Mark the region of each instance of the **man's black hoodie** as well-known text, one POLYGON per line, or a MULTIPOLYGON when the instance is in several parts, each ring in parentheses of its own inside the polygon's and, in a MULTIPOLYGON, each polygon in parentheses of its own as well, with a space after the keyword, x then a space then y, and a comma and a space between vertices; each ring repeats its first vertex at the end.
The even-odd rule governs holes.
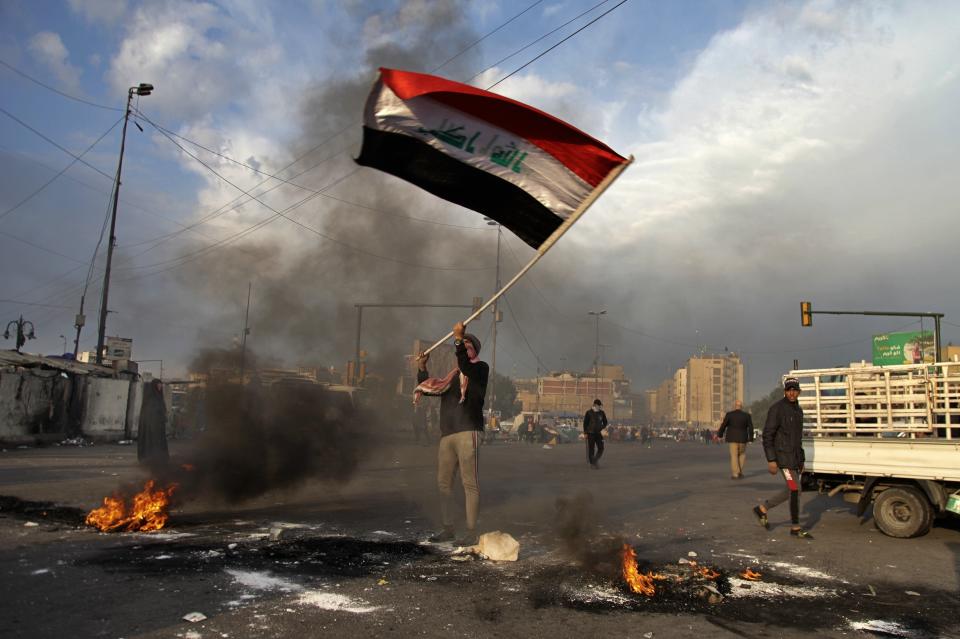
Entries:
MULTIPOLYGON (((480 431, 484 430, 483 417, 483 408, 489 373, 488 364, 482 361, 471 363, 465 346, 462 340, 455 346, 459 370, 468 378, 466 397, 463 403, 460 403, 461 396, 460 377, 456 375, 447 390, 440 397, 440 407, 439 424, 442 437, 459 432, 475 430, 480 431)), ((417 377, 418 384, 429 378, 428 371, 420 370, 417 377)))

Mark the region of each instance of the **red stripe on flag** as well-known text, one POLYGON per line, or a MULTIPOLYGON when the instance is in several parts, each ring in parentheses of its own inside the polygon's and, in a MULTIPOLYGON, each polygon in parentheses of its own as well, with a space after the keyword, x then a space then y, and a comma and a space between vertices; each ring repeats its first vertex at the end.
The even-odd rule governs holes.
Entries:
POLYGON ((464 84, 425 74, 381 68, 381 76, 385 84, 400 98, 404 100, 427 95, 431 98, 524 138, 552 155, 590 185, 596 187, 611 170, 627 160, 599 141, 569 124, 533 107, 497 94, 464 84))

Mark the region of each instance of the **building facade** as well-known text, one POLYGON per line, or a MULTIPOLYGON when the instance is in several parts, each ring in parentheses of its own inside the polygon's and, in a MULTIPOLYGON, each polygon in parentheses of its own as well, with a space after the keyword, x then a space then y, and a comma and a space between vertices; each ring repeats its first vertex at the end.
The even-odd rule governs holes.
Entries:
POLYGON ((666 379, 654 390, 646 391, 653 420, 661 424, 682 423, 694 426, 717 428, 726 412, 731 410, 736 399, 742 401, 744 392, 743 365, 737 354, 728 353, 723 355, 699 355, 692 357, 670 377, 666 379))

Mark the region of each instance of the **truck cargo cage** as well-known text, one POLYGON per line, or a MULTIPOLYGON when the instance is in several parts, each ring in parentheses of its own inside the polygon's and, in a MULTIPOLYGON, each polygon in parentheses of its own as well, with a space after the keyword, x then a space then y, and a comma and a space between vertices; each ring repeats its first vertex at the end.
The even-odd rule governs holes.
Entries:
POLYGON ((854 365, 842 368, 791 371, 787 376, 799 378, 802 390, 798 400, 804 411, 805 435, 815 437, 878 437, 960 439, 960 362, 941 362, 934 364, 890 366, 854 365))

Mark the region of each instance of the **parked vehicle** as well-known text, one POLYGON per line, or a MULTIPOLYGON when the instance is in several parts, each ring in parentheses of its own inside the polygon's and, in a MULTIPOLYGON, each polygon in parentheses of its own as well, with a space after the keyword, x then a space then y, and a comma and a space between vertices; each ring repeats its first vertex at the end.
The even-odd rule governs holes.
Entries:
POLYGON ((936 518, 960 515, 960 362, 943 362, 935 364, 892 366, 855 366, 848 368, 796 370, 784 375, 799 378, 802 390, 799 401, 804 411, 804 445, 808 480, 830 496, 841 494, 845 500, 858 504, 858 516, 872 503, 874 521, 879 530, 892 537, 909 538, 927 534, 936 518))

